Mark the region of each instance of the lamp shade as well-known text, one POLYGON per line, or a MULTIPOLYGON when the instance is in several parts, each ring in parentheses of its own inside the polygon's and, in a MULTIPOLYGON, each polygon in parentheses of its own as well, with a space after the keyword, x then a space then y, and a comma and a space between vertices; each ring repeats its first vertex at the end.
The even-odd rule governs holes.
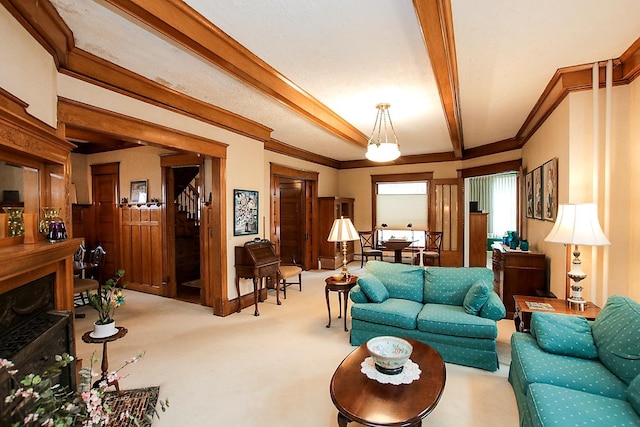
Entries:
POLYGON ((333 242, 342 242, 359 240, 359 235, 357 231, 349 218, 342 217, 339 219, 335 219, 333 224, 329 235, 327 240, 333 242))
POLYGON ((609 245, 610 243, 601 228, 598 220, 597 205, 590 203, 583 204, 568 204, 560 205, 558 209, 557 219, 551 231, 544 240, 548 242, 579 245, 598 246, 609 245))

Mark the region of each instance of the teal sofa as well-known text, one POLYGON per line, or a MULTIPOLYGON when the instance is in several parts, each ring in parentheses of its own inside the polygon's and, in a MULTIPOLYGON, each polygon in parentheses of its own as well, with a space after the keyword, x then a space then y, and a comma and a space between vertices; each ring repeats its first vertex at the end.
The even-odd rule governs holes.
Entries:
POLYGON ((507 312, 504 305, 492 287, 493 273, 486 268, 424 267, 375 261, 369 261, 366 265, 366 274, 360 277, 349 295, 353 303, 351 308, 352 326, 350 338, 352 345, 359 345, 376 336, 387 335, 415 339, 425 343, 437 350, 445 361, 494 371, 498 369, 498 360, 496 348, 497 328, 496 321, 502 319, 507 312))
POLYGON ((508 378, 514 391, 519 411, 521 427, 562 426, 640 426, 640 305, 627 297, 611 296, 594 322, 590 322, 582 317, 539 312, 532 313, 531 335, 517 332, 511 336, 512 361, 508 378))

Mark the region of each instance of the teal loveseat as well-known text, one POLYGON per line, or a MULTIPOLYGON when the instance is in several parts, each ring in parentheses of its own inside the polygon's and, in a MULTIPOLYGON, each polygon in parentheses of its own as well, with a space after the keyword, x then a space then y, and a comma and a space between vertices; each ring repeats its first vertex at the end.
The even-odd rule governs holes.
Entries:
POLYGON ((582 317, 538 312, 532 314, 531 325, 531 335, 517 332, 511 336, 512 360, 509 375, 519 409, 520 427, 563 426, 640 426, 640 305, 627 297, 611 296, 595 321, 591 322, 582 317))
POLYGON ((498 369, 498 360, 496 348, 497 328, 496 321, 502 319, 507 312, 504 305, 492 287, 493 274, 487 268, 423 267, 377 261, 369 261, 366 265, 366 274, 359 278, 349 295, 353 303, 351 308, 352 324, 350 339, 352 345, 359 345, 376 336, 387 335, 416 339, 429 345, 438 351, 445 361, 494 371, 498 369))

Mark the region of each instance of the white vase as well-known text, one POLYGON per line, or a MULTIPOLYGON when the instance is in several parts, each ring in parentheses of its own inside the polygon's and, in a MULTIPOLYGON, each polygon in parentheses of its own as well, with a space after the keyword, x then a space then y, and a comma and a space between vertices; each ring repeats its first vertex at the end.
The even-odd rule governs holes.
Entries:
POLYGON ((107 324, 98 324, 96 321, 94 324, 94 330, 90 337, 97 338, 104 338, 109 337, 116 334, 118 330, 115 325, 115 320, 107 324))

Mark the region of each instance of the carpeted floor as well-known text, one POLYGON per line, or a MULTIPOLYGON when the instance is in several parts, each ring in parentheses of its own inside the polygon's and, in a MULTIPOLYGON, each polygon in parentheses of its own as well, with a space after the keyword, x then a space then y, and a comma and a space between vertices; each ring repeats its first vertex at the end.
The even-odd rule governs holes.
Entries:
MULTIPOLYGON (((328 320, 324 292, 324 279, 334 272, 313 270, 303 273, 303 291, 291 286, 282 305, 276 306, 274 292, 270 291, 268 300, 260 304, 260 317, 254 317, 252 307, 223 318, 212 315, 209 307, 126 290, 126 303, 114 314, 118 325, 127 327, 129 332, 125 337, 109 344, 110 369, 121 367, 123 361, 145 351, 146 356, 123 372, 127 377, 120 381, 121 389, 132 389, 156 385, 161 386, 160 399, 169 398, 171 407, 152 423, 154 427, 244 426, 277 427, 335 427, 337 413, 329 395, 329 383, 336 366, 354 349, 349 343, 349 333, 344 331, 342 319, 337 319, 337 294, 330 294, 334 317, 330 328, 325 328, 328 320)), ((514 394, 507 380, 509 357, 509 338, 514 329, 513 320, 499 321, 498 342, 501 366, 496 373, 447 363, 447 379, 443 395, 437 407, 423 422, 423 426, 451 427, 470 426, 518 426, 518 417, 514 394)), ((101 347, 82 342, 81 335, 89 329, 97 314, 89 307, 82 307, 77 310, 87 315, 85 319, 76 319, 76 344, 79 357, 86 359, 94 352, 100 357, 101 347)), ((357 261, 350 264, 352 274, 363 274, 357 261)), ((248 292, 251 285, 247 283, 244 292, 248 292)))

